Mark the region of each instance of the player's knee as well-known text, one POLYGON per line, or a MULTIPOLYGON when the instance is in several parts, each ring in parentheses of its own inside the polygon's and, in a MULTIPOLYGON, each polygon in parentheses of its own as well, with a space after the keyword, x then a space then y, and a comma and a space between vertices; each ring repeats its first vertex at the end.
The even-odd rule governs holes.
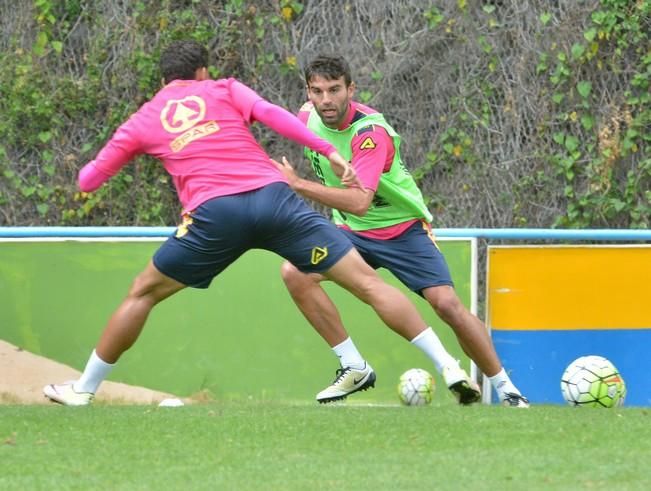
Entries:
POLYGON ((383 299, 387 294, 388 289, 393 288, 383 281, 374 270, 370 270, 370 274, 361 274, 357 275, 350 291, 355 295, 366 303, 372 305, 383 299))
POLYGON ((146 274, 146 272, 143 272, 136 276, 136 277, 133 281, 130 288, 129 293, 130 296, 139 297, 145 296, 149 292, 153 290, 155 285, 150 275, 146 274))
POLYGON ((166 284, 165 277, 156 271, 148 268, 135 277, 131 285, 129 292, 129 296, 135 299, 141 299, 150 301, 152 304, 156 304, 162 299, 169 296, 169 286, 166 284))
POLYGON ((459 299, 452 289, 445 289, 434 295, 429 295, 427 299, 439 316, 443 317, 444 319, 453 317, 458 315, 464 308, 459 299))
POLYGON ((288 286, 295 283, 300 272, 293 264, 288 261, 284 261, 281 267, 280 273, 283 280, 288 286))
POLYGON ((313 279, 310 275, 302 272, 295 267, 292 263, 285 261, 281 267, 281 276, 287 288, 292 292, 297 293, 305 290, 310 287, 314 283, 319 281, 315 278, 313 279))

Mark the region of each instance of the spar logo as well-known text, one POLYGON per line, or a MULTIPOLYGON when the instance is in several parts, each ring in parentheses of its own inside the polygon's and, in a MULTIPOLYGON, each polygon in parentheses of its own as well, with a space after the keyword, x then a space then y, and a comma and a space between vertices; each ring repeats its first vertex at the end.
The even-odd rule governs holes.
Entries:
POLYGON ((194 126, 204 118, 206 109, 205 101, 201 97, 195 96, 188 96, 182 99, 173 99, 168 101, 160 115, 160 119, 163 126, 166 131, 172 133, 179 133, 188 130, 194 126))
POLYGON ((219 131, 219 126, 216 121, 209 121, 202 124, 197 124, 205 119, 206 107, 205 101, 200 97, 196 96, 188 96, 181 99, 173 99, 168 101, 160 115, 160 119, 164 129, 170 133, 183 133, 170 142, 170 149, 175 153, 180 151, 191 142, 219 131))

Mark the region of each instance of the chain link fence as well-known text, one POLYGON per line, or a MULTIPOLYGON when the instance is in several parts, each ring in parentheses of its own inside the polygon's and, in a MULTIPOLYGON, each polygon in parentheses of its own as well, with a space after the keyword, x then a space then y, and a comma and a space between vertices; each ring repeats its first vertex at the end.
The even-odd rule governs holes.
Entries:
MULTIPOLYGON (((301 67, 318 52, 344 54, 352 67, 358 99, 384 113, 403 139, 403 155, 428 199, 437 227, 548 227, 567 210, 567 178, 552 164, 559 159, 559 132, 572 133, 582 154, 572 161, 577 177, 570 183, 577 189, 600 185, 595 180, 581 177, 581 168, 592 166, 596 149, 580 147, 583 142, 608 140, 631 120, 631 109, 625 104, 638 54, 623 52, 617 70, 576 64, 565 85, 567 109, 561 110, 554 98, 554 70, 558 70, 558 53, 571 53, 574 45, 581 44, 600 0, 571 1, 511 0, 484 2, 407 0, 307 1, 100 1, 50 2, 54 22, 40 19, 36 3, 0 1, 0 48, 5 64, 18 52, 31 51, 44 29, 62 44, 61 52, 33 59, 48 76, 32 81, 55 98, 64 79, 71 86, 87 87, 90 79, 97 104, 87 111, 81 103, 75 112, 60 111, 34 131, 26 121, 24 130, 45 133, 48 126, 57 127, 57 135, 45 145, 22 145, 7 125, 0 137, 3 163, 0 185, 3 225, 60 224, 60 208, 83 206, 62 195, 74 193, 75 173, 117 125, 117 115, 127 115, 156 90, 155 59, 163 42, 171 37, 202 36, 210 47, 220 76, 235 76, 272 101, 296 112, 306 98, 301 67), (21 204, 21 191, 31 182, 62 189, 45 213, 31 200, 21 204), (579 99, 571 99, 578 81, 590 82, 593 125, 576 123, 579 99), (43 173, 44 151, 56 171, 43 173)), ((132 191, 159 179, 148 161, 141 161, 129 171, 133 180, 124 189, 116 187, 105 197, 128 203, 122 209, 105 204, 82 216, 77 222, 141 225, 174 224, 178 212, 171 186, 159 183, 161 195, 132 191), (128 215, 141 204, 135 199, 160 202, 156 214, 128 215)), ((310 174, 299 148, 257 124, 255 130, 272 156, 289 155, 305 176, 310 174)), ((617 184, 646 157, 643 149, 600 165, 617 184)), ((627 226, 626 220, 605 218, 594 225, 627 226)), ((606 61, 611 55, 606 44, 600 53, 606 61)))

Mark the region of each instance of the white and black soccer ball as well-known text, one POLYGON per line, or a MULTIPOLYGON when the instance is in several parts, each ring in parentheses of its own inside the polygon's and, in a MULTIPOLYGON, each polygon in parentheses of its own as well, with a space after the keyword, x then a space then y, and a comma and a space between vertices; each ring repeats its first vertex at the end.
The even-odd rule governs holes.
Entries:
POLYGON ((398 393, 400 400, 404 405, 411 406, 422 406, 430 404, 432 400, 435 388, 435 382, 433 377, 430 373, 423 369, 417 368, 413 368, 403 373, 399 379, 398 388, 398 393))
POLYGON ((572 406, 602 407, 609 408, 623 405, 626 393, 626 386, 623 378, 615 366, 607 359, 601 356, 590 355, 578 358, 569 364, 562 376, 560 385, 563 398, 572 406))

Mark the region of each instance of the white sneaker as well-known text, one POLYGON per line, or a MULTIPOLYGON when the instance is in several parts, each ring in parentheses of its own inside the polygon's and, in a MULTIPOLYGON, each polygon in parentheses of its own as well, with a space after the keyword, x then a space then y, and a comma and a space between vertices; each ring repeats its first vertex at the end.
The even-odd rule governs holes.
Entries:
POLYGON ((509 407, 525 408, 529 408, 530 404, 527 398, 517 393, 510 392, 504 394, 504 398, 502 401, 502 405, 509 407))
POLYGON ((317 394, 316 399, 319 403, 326 403, 344 399, 349 395, 358 391, 364 391, 370 388, 374 387, 376 378, 374 371, 369 364, 365 362, 364 368, 360 369, 349 367, 344 367, 336 370, 336 378, 330 386, 317 394))
POLYGON ((477 383, 472 380, 462 368, 455 364, 444 367, 442 371, 442 375, 447 386, 457 400, 460 405, 469 405, 481 400, 481 392, 477 383))
POLYGON ((74 382, 67 382, 59 385, 52 384, 46 385, 43 389, 44 395, 53 401, 68 406, 83 406, 88 405, 94 400, 94 394, 85 392, 76 392, 73 386, 74 382))

